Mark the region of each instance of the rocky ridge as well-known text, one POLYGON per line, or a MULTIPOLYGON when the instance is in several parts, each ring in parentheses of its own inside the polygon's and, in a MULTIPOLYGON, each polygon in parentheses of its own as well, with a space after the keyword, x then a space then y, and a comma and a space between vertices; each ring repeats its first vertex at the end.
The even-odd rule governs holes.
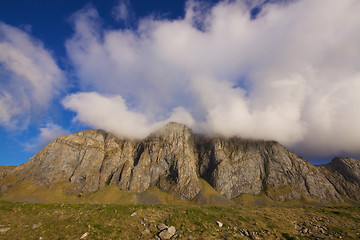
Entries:
POLYGON ((27 162, 15 168, 0 168, 0 194, 6 194, 14 184, 27 180, 49 187, 61 182, 70 182, 79 192, 86 193, 94 192, 113 184, 122 190, 129 190, 136 193, 145 192, 149 187, 156 186, 164 191, 177 194, 181 199, 193 199, 201 193, 203 187, 199 178, 203 178, 207 182, 224 197, 232 199, 244 194, 259 194, 263 192, 275 200, 300 199, 304 194, 322 201, 341 201, 345 197, 360 201, 360 161, 349 158, 336 158, 328 165, 316 166, 299 157, 294 153, 290 152, 277 142, 271 141, 249 140, 237 138, 226 139, 219 137, 211 138, 206 136, 193 134, 187 126, 175 123, 171 123, 142 140, 132 140, 119 137, 101 130, 87 130, 61 137, 50 143, 41 150, 27 162))

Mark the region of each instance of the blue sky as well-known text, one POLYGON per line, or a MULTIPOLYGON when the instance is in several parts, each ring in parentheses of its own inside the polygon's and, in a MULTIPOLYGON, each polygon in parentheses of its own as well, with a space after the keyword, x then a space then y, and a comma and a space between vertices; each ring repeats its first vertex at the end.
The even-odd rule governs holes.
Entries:
MULTIPOLYGON (((78 91, 76 84, 76 76, 72 76, 72 66, 69 64, 65 47, 65 41, 73 34, 73 30, 70 20, 72 14, 86 6, 91 5, 98 10, 107 28, 122 28, 135 27, 139 18, 145 17, 153 14, 174 19, 184 16, 185 1, 169 1, 165 0, 147 1, 137 0, 129 2, 125 2, 131 9, 133 18, 130 26, 115 20, 112 15, 112 11, 121 1, 104 1, 100 0, 94 1, 82 0, 72 1, 68 0, 64 1, 53 1, 39 0, 31 1, 23 0, 9 1, 5 0, 0 2, 0 22, 27 32, 32 37, 42 42, 44 48, 51 52, 60 69, 66 72, 68 85, 67 89, 54 102, 52 107, 48 109, 46 114, 51 116, 42 116, 24 127, 20 126, 14 129, 0 124, 0 152, 2 153, 0 159, 0 165, 17 165, 25 162, 37 152, 45 143, 37 144, 38 136, 43 128, 49 123, 61 126, 65 132, 71 133, 89 128, 89 126, 74 123, 71 121, 75 115, 73 112, 64 110, 59 101, 64 94, 78 91), (26 147, 29 144, 34 144, 33 148, 26 147)), ((2 77, 1 81, 5 81, 2 77)))
POLYGON ((356 16, 360 9, 360 3, 356 0, 329 0, 267 1, 263 0, 205 1, 170 1, 166 0, 144 1, 76 1, 15 0, 0 2, 0 165, 17 165, 25 162, 47 143, 59 136, 90 128, 100 128, 114 133, 121 137, 142 138, 171 120, 189 125, 195 132, 217 135, 276 140, 314 163, 328 162, 334 155, 360 158, 360 64, 360 19, 356 16))

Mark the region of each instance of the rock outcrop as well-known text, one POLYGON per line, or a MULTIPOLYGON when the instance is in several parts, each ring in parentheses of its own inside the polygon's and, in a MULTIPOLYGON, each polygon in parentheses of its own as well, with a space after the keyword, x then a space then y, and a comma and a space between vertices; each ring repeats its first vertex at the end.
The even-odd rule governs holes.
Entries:
POLYGON ((2 178, 6 177, 6 175, 8 175, 12 170, 16 168, 15 166, 0 166, 0 182, 2 178))
POLYGON ((200 175, 208 181, 215 189, 228 198, 234 198, 243 193, 258 194, 262 191, 269 192, 274 189, 280 188, 284 191, 277 191, 276 196, 271 196, 278 200, 297 199, 301 198, 301 193, 305 193, 317 199, 333 201, 339 201, 341 197, 334 187, 322 173, 320 169, 286 149, 278 143, 273 141, 263 141, 245 140, 236 138, 230 139, 217 139, 201 140, 199 146, 199 156, 200 162, 199 169, 200 175))
POLYGON ((324 170, 324 174, 329 181, 333 185, 337 192, 338 192, 344 196, 360 201, 360 161, 355 159, 349 158, 341 158, 337 157, 339 158, 335 158, 328 164, 321 166, 324 170))
POLYGON ((270 197, 278 200, 299 199, 304 194, 323 201, 342 201, 343 196, 360 201, 360 162, 354 159, 342 158, 336 158, 330 164, 322 166, 315 166, 286 149, 278 143, 273 141, 248 140, 236 138, 227 139, 221 138, 214 138, 193 134, 191 130, 184 125, 170 122, 167 126, 155 132, 143 140, 132 140, 119 137, 101 130, 87 130, 59 138, 46 146, 27 162, 13 169, 0 170, 0 193, 6 193, 13 184, 27 180, 49 187, 60 182, 71 182, 78 192, 88 193, 98 191, 107 185, 114 184, 120 189, 141 193, 153 186, 157 186, 164 191, 177 194, 181 199, 193 199, 201 192, 202 188, 200 177, 206 180, 214 189, 227 198, 232 199, 237 197, 244 193, 253 194, 267 193, 270 197))

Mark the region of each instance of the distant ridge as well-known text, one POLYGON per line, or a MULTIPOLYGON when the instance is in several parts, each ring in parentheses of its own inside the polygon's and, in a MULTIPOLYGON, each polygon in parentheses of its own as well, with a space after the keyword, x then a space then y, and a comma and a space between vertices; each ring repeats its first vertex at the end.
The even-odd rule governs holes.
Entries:
POLYGON ((75 194, 79 196, 96 192, 105 188, 110 185, 122 190, 137 194, 141 196, 154 187, 179 199, 192 200, 203 199, 207 191, 220 202, 226 202, 239 197, 243 194, 251 194, 258 195, 264 192, 270 199, 283 201, 293 199, 300 199, 307 196, 325 202, 337 202, 346 199, 360 200, 360 161, 349 158, 336 158, 329 164, 316 166, 290 152, 277 142, 273 141, 249 140, 237 138, 211 138, 206 136, 194 134, 187 126, 176 123, 170 123, 142 140, 132 140, 118 137, 102 130, 87 130, 61 137, 50 143, 41 150, 27 162, 17 167, 0 167, 0 195, 6 196, 19 189, 18 185, 27 182, 50 189, 65 183, 72 187, 69 194, 75 194))

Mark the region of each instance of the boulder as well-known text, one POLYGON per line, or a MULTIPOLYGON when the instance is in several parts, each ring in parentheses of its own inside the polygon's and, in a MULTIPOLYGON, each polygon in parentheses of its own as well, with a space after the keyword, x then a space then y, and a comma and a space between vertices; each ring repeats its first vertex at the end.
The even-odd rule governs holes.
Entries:
POLYGON ((161 239, 169 239, 173 236, 175 235, 176 231, 175 227, 171 226, 170 227, 165 229, 159 233, 160 240, 161 239))

